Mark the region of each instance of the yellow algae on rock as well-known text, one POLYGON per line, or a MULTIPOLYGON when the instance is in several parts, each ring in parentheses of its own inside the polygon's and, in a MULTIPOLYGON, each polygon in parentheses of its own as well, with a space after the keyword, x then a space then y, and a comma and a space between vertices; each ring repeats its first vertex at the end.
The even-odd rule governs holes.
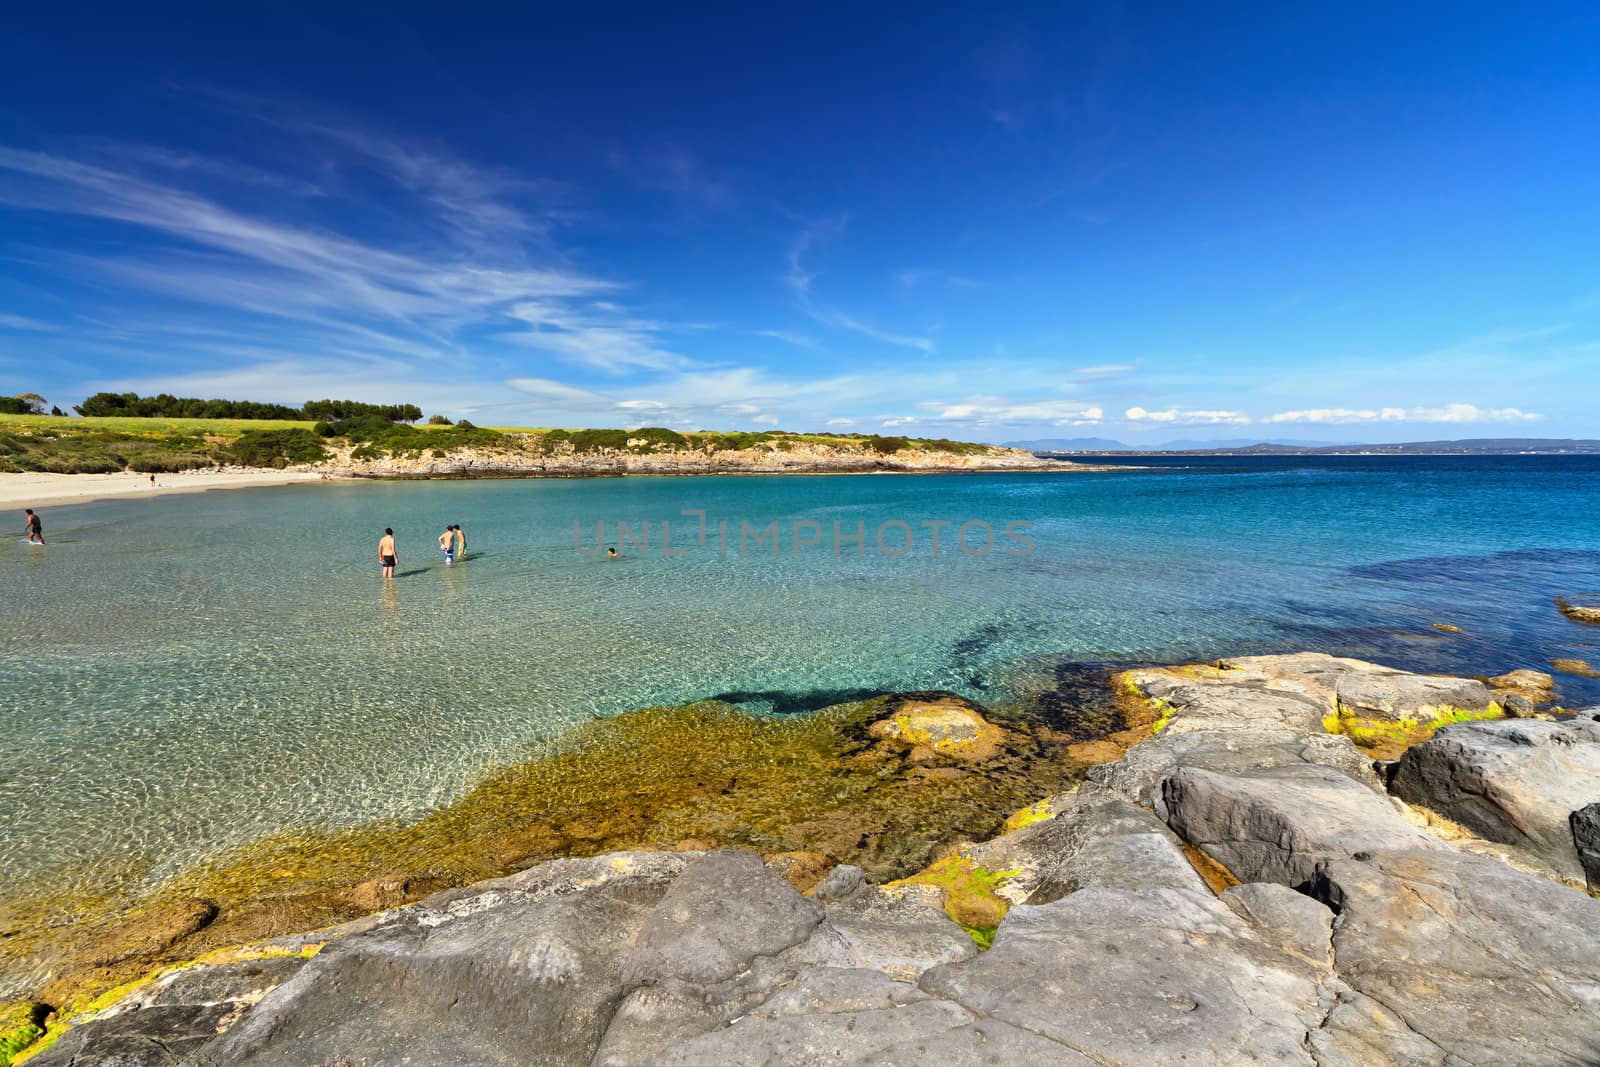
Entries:
POLYGON ((996 929, 1010 907, 1010 903, 998 892, 1008 880, 1021 874, 1017 869, 992 871, 976 863, 967 855, 958 853, 939 860, 908 878, 888 884, 885 888, 920 885, 934 886, 941 891, 945 911, 982 948, 987 949, 992 943, 996 929))
POLYGON ((48 1010, 45 1005, 29 1001, 0 1004, 0 1065, 10 1065, 16 1056, 43 1036, 45 1020, 48 1010))
POLYGON ((1001 834, 1010 833, 1049 819, 1054 817, 1056 813, 1052 807, 1051 798, 1047 797, 1016 811, 1007 817, 1000 830, 1001 834))
POLYGON ((888 717, 873 723, 869 728, 869 734, 880 739, 896 741, 914 747, 927 747, 939 754, 967 761, 985 760, 996 754, 1004 737, 1004 732, 955 698, 909 701, 902 704, 888 717))

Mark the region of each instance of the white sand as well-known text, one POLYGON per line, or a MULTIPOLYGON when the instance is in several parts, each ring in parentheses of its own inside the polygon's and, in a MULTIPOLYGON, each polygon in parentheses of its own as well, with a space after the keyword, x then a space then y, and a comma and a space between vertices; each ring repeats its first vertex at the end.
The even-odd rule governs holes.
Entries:
POLYGON ((175 492, 191 492, 212 489, 258 487, 323 480, 320 473, 232 468, 180 472, 156 475, 157 488, 151 489, 149 474, 132 472, 103 474, 0 473, 0 510, 21 509, 25 507, 59 506, 108 499, 153 498, 175 492))

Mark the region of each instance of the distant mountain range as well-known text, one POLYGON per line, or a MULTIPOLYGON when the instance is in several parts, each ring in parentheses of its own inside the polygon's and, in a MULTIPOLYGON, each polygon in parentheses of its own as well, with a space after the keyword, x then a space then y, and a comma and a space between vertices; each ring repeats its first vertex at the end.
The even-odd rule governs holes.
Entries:
POLYGON ((1253 438, 1214 440, 1175 440, 1157 444, 1138 446, 1103 438, 1073 438, 1069 439, 1046 439, 1006 442, 1004 446, 1038 452, 1064 452, 1068 451, 1107 452, 1136 451, 1150 452, 1237 449, 1264 445, 1317 448, 1330 446, 1331 442, 1284 439, 1269 439, 1265 441, 1253 438))
POLYGON ((1267 441, 1254 443, 1175 441, 1156 446, 1135 447, 1104 439, 1085 438, 1014 443, 1010 446, 1041 453, 1100 454, 1111 453, 1154 455, 1421 455, 1427 454, 1496 455, 1523 454, 1556 455, 1571 454, 1600 455, 1600 440, 1576 439, 1526 439, 1522 438, 1478 439, 1371 444, 1330 444, 1318 442, 1267 441), (1053 446, 1044 448, 1034 447, 1041 444, 1053 446))

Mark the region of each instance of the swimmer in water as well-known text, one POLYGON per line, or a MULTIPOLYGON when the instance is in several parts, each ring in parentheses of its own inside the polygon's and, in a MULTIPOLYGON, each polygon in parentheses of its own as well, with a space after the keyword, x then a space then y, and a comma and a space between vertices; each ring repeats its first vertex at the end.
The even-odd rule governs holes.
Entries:
POLYGON ((42 536, 42 525, 40 517, 29 507, 25 512, 26 517, 25 526, 28 543, 44 545, 45 541, 42 536))
POLYGON ((464 561, 466 554, 466 541, 464 532, 459 524, 453 526, 456 540, 456 557, 464 561))
POLYGON ((445 557, 446 566, 453 564, 455 554, 454 539, 454 526, 447 526, 444 531, 437 539, 439 546, 445 557))

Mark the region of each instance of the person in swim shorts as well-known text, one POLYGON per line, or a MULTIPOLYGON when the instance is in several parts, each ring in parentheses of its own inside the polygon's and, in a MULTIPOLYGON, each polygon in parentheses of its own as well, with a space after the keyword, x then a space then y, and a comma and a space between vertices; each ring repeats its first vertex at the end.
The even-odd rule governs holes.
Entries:
POLYGON ((464 532, 459 524, 452 527, 454 531, 456 542, 455 540, 456 555, 457 559, 465 560, 466 554, 466 541, 464 532))
POLYGON ((444 531, 437 539, 439 546, 445 557, 445 561, 448 566, 453 563, 455 556, 455 535, 453 526, 447 526, 444 531))
POLYGON ((25 512, 26 517, 25 526, 28 543, 45 544, 42 534, 42 525, 40 517, 29 507, 25 512))
POLYGON ((386 528, 384 536, 379 540, 378 553, 382 566, 382 576, 387 579, 393 578, 397 559, 396 550, 393 532, 391 528, 386 528))

